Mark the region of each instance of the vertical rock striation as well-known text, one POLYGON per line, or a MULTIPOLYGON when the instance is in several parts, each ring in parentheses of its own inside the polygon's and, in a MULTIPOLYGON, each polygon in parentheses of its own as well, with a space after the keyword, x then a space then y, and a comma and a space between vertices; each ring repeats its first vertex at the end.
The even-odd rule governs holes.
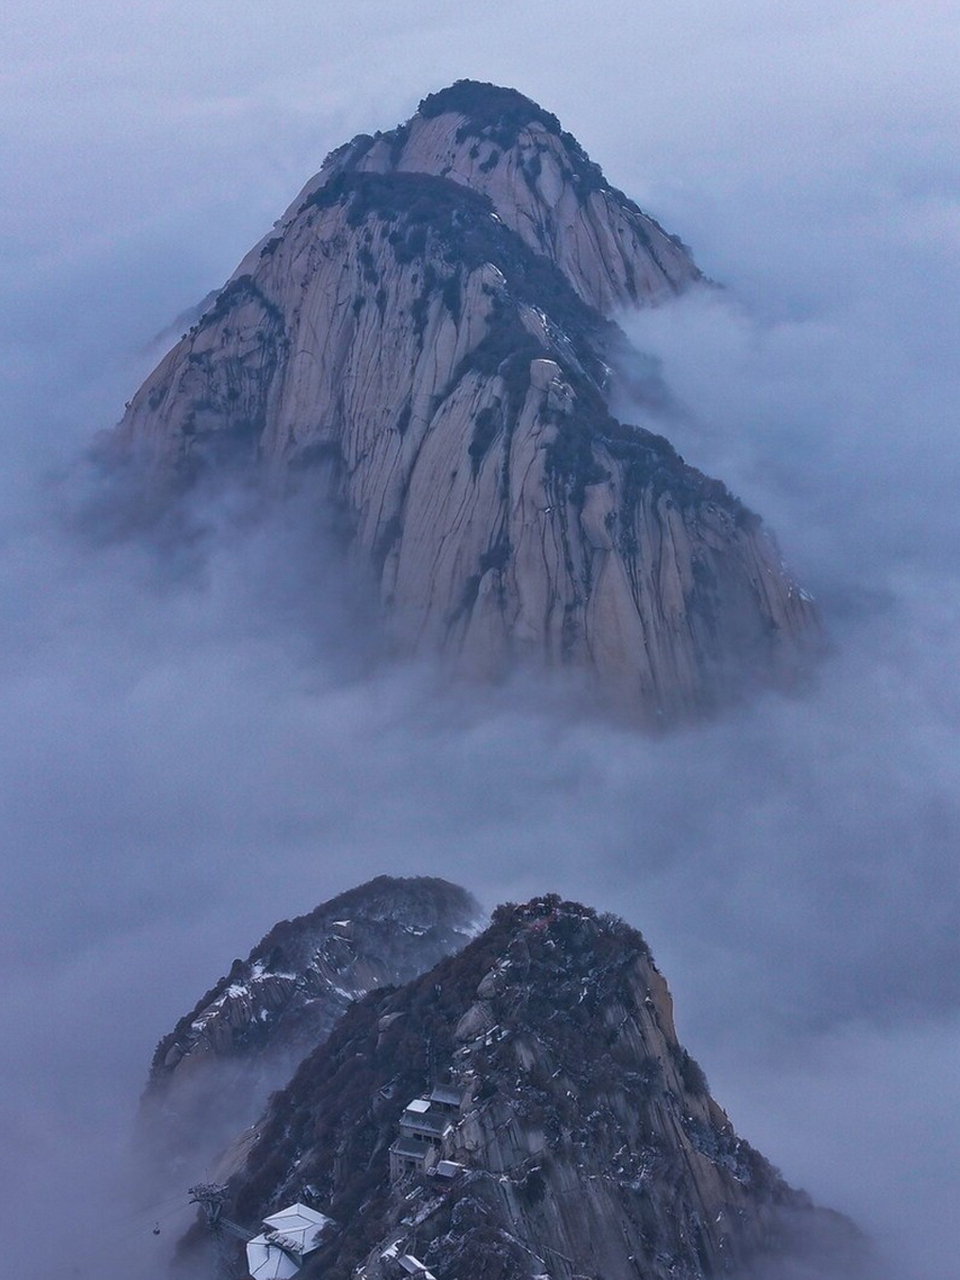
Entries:
POLYGON ((469 672, 496 677, 518 663, 584 671, 602 699, 649 722, 687 717, 735 696, 746 684, 776 681, 797 672, 818 642, 818 623, 811 601, 790 578, 761 523, 719 484, 686 465, 663 437, 613 419, 606 406, 627 341, 610 318, 619 308, 660 304, 701 279, 683 246, 613 188, 554 117, 511 89, 461 82, 424 100, 413 119, 390 133, 359 137, 332 154, 274 229, 244 260, 215 302, 136 393, 107 451, 140 471, 156 496, 230 464, 252 467, 278 493, 309 471, 346 516, 354 553, 375 571, 387 627, 403 651, 442 651, 469 672))

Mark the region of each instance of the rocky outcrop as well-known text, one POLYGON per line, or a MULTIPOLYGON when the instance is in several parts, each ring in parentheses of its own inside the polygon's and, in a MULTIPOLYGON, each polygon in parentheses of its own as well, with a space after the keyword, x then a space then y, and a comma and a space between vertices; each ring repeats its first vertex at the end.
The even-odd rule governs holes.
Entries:
POLYGON ((390 1280, 403 1273, 398 1259, 414 1257, 436 1277, 486 1280, 603 1275, 608 1280, 663 1280, 724 1274, 812 1247, 857 1251, 857 1232, 837 1216, 814 1209, 805 1194, 790 1189, 765 1159, 738 1136, 710 1094, 702 1072, 677 1041, 669 993, 640 935, 619 921, 552 897, 497 910, 491 928, 459 954, 399 991, 372 995, 351 1008, 325 1045, 305 1060, 286 1090, 276 1096, 258 1126, 243 1169, 230 1183, 231 1220, 254 1222, 285 1202, 302 1201, 333 1217, 338 1225, 300 1274, 334 1280, 390 1280), (423 1132, 446 1163, 409 1161, 399 1175, 388 1159, 402 1118, 411 1133, 423 1132), (412 1099, 428 1096, 438 1079, 446 1086, 434 1092, 449 1118, 433 1126, 416 1119, 427 1103, 407 1109, 412 1099))
POLYGON ((766 682, 796 671, 817 641, 816 614, 756 518, 718 484, 685 464, 664 438, 614 420, 606 407, 627 342, 608 316, 619 307, 657 304, 700 279, 684 247, 610 185, 553 117, 514 91, 463 82, 426 99, 411 122, 388 134, 360 137, 333 154, 270 235, 247 256, 217 299, 135 395, 107 451, 145 475, 155 497, 229 464, 255 466, 269 488, 282 493, 307 472, 321 478, 327 501, 343 510, 355 555, 374 570, 389 631, 402 651, 442 651, 470 673, 497 676, 518 663, 577 668, 618 710, 653 721, 687 716, 735 695, 747 681, 766 682))
POLYGON ((322 904, 307 915, 275 925, 244 961, 237 959, 230 970, 160 1042, 155 1053, 143 1102, 143 1121, 165 1152, 215 1154, 223 1140, 256 1118, 271 1091, 285 1083, 301 1058, 324 1040, 350 1003, 374 988, 406 982, 463 946, 485 921, 480 906, 468 892, 444 880, 426 877, 400 878, 382 876, 322 904))
MULTIPOLYGON (((702 278, 684 245, 611 185, 555 116, 513 90, 471 81, 462 81, 424 99, 412 120, 387 134, 363 135, 331 155, 319 174, 308 182, 279 225, 283 229, 292 224, 302 206, 322 186, 353 172, 433 174, 487 197, 498 217, 532 250, 555 264, 583 301, 605 315, 623 307, 655 305, 702 278)), ((240 270, 255 266, 249 257, 240 270)))

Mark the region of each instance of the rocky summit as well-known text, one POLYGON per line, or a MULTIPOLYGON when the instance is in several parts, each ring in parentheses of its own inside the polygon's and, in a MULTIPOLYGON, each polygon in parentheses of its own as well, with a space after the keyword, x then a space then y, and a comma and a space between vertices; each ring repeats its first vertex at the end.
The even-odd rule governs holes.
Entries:
MULTIPOLYGON (((852 1275, 860 1246, 857 1231, 840 1216, 817 1209, 736 1132, 709 1092, 702 1070, 677 1041, 669 992, 641 936, 621 921, 551 896, 497 909, 491 927, 459 953, 399 990, 373 992, 350 1008, 326 1042, 305 1058, 288 1087, 276 1095, 244 1145, 245 1159, 217 1202, 233 1234, 219 1234, 221 1265, 243 1268, 241 1239, 294 1211, 322 1228, 310 1248, 295 1257, 302 1280, 396 1280, 411 1274, 443 1280, 561 1280, 602 1276, 606 1280, 663 1280, 761 1272, 793 1259, 807 1276, 852 1275)), ((284 1247, 267 1234, 250 1246, 268 1269, 269 1252, 284 1247)), ((198 1223, 183 1249, 192 1257, 211 1237, 198 1223)))
POLYGON ((350 1003, 374 988, 406 982, 462 947, 486 922, 480 904, 465 890, 440 878, 382 876, 333 898, 303 916, 276 924, 244 960, 236 959, 231 968, 160 1041, 155 1052, 142 1105, 142 1118, 149 1151, 195 1164, 219 1153, 224 1141, 257 1117, 271 1091, 286 1083, 302 1056, 324 1041, 350 1003))
POLYGON ((720 705, 750 685, 792 679, 818 644, 818 622, 811 600, 790 577, 762 523, 718 482, 686 464, 664 437, 612 417, 610 402, 662 393, 654 371, 644 372, 613 317, 630 308, 660 305, 703 281, 685 246, 612 186, 555 117, 513 90, 463 80, 424 99, 411 121, 387 133, 359 136, 335 152, 136 394, 103 452, 161 506, 204 476, 241 468, 277 495, 306 484, 341 517, 357 568, 374 577, 387 633, 401 653, 441 653, 473 677, 498 677, 518 666, 578 671, 601 701, 638 720, 667 723, 720 705))

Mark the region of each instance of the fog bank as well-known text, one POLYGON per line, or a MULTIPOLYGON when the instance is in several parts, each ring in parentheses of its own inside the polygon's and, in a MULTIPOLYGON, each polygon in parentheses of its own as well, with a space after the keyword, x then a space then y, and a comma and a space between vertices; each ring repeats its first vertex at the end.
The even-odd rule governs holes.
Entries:
POLYGON ((21 1276, 47 1277, 67 1260, 83 1275, 154 1275, 184 1188, 205 1171, 181 1170, 142 1207, 127 1197, 124 1141, 155 1041, 270 925, 378 872, 444 874, 493 903, 553 890, 620 913, 644 932, 675 995, 679 1029, 741 1133, 819 1200, 854 1215, 905 1280, 949 1280, 955 1271, 950 1208, 956 1198, 960 802, 957 445, 960 198, 954 70, 958 6, 933 3, 904 30, 902 10, 882 3, 762 5, 676 4, 667 12, 563 14, 540 2, 463 15, 424 0, 401 14, 368 0, 337 16, 295 0, 270 20, 247 2, 209 5, 202 21, 179 0, 141 14, 98 0, 80 11, 46 0, 13 16, 0 108, 9 190, 3 220, 0 398, 6 452, 0 524, 0 724, 4 1037, 0 1045, 8 1252, 21 1276), (160 351, 153 337, 224 278, 336 143, 407 117, 423 94, 463 74, 513 84, 555 111, 617 183, 693 247, 703 270, 726 286, 630 321, 634 341, 658 357, 678 408, 653 426, 762 514, 794 571, 819 599, 833 646, 812 687, 792 699, 769 695, 712 723, 654 741, 567 713, 555 692, 510 688, 490 696, 446 689, 428 667, 383 668, 348 629, 349 586, 333 568, 322 527, 299 510, 257 524, 244 497, 221 495, 198 514, 203 535, 173 564, 139 543, 97 545, 65 518, 62 477, 97 430, 108 427, 160 351), (59 1223, 39 1240, 17 1208, 54 1195, 59 1223))

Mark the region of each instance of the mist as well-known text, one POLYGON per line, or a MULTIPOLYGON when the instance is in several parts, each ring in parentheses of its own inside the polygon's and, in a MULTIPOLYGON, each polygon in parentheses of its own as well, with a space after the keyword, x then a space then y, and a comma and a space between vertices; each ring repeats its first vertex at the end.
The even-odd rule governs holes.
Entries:
POLYGON ((399 11, 369 0, 335 16, 294 0, 270 20, 250 3, 206 5, 203 21, 180 0, 137 14, 99 0, 79 11, 45 0, 12 18, 0 121, 6 156, 0 382, 5 455, 0 523, 3 918, 2 1144, 9 1258, 27 1280, 69 1263, 80 1275, 157 1277, 188 1185, 207 1171, 178 1170, 138 1201, 130 1198, 128 1136, 155 1042, 273 924, 375 874, 438 874, 463 883, 489 905, 552 890, 619 913, 643 931, 674 994, 679 1032, 740 1132, 818 1201, 853 1216, 904 1280, 949 1280, 960 1139, 960 751, 959 503, 960 182, 953 58, 960 19, 956 3, 932 4, 905 29, 900 6, 881 3, 702 4, 611 14, 495 4, 473 17, 424 0, 399 11), (617 411, 661 432, 763 516, 792 570, 820 602, 831 646, 810 687, 789 698, 769 693, 711 723, 653 740, 566 711, 562 691, 521 687, 485 693, 448 687, 428 665, 383 666, 370 625, 354 629, 359 585, 337 571, 328 531, 308 500, 263 520, 250 495, 222 490, 195 503, 190 548, 172 559, 146 543, 101 541, 71 520, 81 451, 112 421, 161 352, 170 320, 221 283, 335 144, 407 117, 425 93, 463 75, 512 84, 558 114, 614 182, 692 247, 701 269, 721 285, 624 322, 637 346, 657 357, 676 405, 659 420, 627 403, 617 411), (24 1206, 54 1203, 56 1224, 39 1239, 24 1206))

